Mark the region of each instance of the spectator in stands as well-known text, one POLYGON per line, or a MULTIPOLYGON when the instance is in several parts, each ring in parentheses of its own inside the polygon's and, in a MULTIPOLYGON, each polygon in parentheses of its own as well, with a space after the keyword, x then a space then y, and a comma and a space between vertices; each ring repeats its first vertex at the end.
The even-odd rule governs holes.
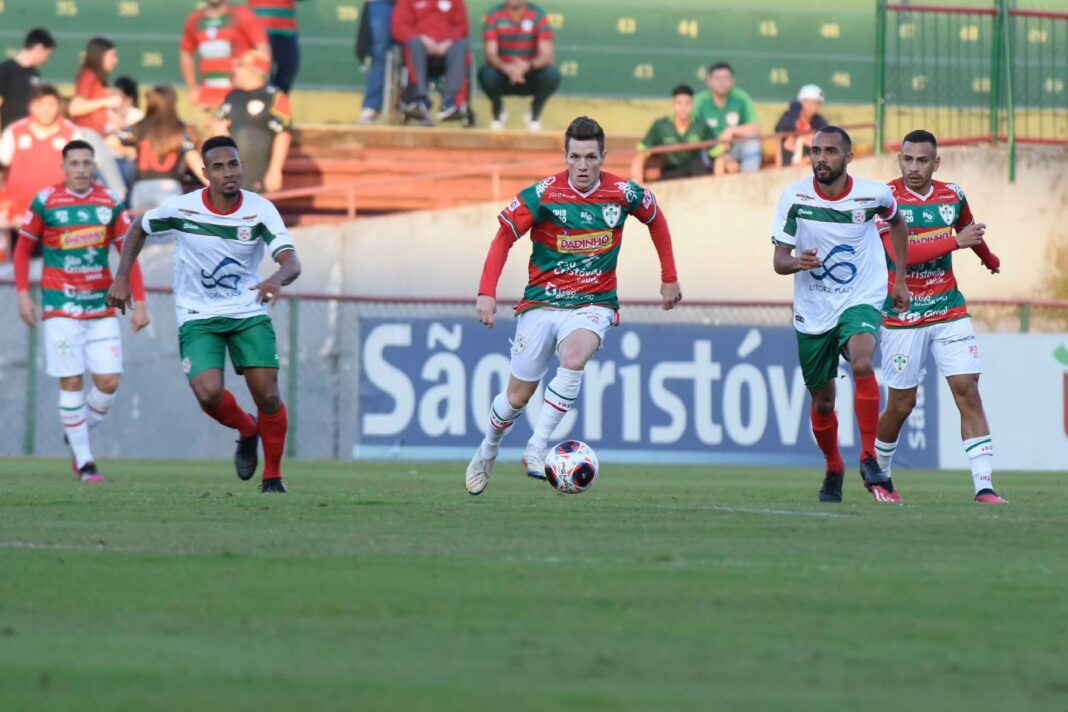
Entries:
POLYGON ((122 100, 122 104, 117 108, 109 111, 108 120, 108 134, 105 138, 105 142, 117 156, 118 165, 124 181, 128 187, 133 185, 136 175, 136 165, 132 159, 125 155, 120 142, 116 135, 120 131, 126 130, 143 119, 145 114, 139 107, 140 100, 138 83, 125 75, 115 79, 114 86, 122 100))
POLYGON ((483 32, 486 62, 480 69, 478 75, 479 84, 492 103, 493 118, 489 128, 502 131, 508 119, 501 98, 506 95, 532 96, 533 100, 525 119, 528 130, 541 131, 541 114, 548 100, 560 85, 561 75, 555 64, 555 52, 553 32, 548 16, 542 8, 525 0, 508 0, 490 9, 484 19, 483 32))
POLYGON ((234 89, 227 95, 218 115, 224 129, 237 143, 243 166, 243 188, 258 192, 272 192, 282 189, 283 167, 290 146, 292 117, 289 100, 286 94, 267 83, 271 65, 269 56, 257 51, 249 51, 238 60, 234 73, 234 89))
POLYGON ((106 144, 105 139, 109 132, 109 112, 120 108, 124 101, 121 93, 110 86, 109 77, 120 61, 114 42, 102 37, 94 37, 88 41, 79 72, 75 80, 75 94, 68 106, 68 113, 75 124, 80 127, 83 139, 93 147, 100 179, 123 201, 127 195, 127 186, 118 163, 119 156, 106 144))
POLYGON ((359 119, 360 124, 372 124, 383 109, 387 55, 393 42, 392 31, 392 17, 395 0, 366 0, 360 26, 357 44, 357 55, 361 62, 370 58, 370 65, 365 86, 362 110, 359 119))
POLYGON ((721 150, 727 172, 749 172, 759 170, 762 163, 762 148, 759 137, 761 129, 753 102, 748 93, 736 87, 734 71, 730 64, 721 60, 710 66, 706 82, 709 88, 696 96, 695 117, 704 122, 714 131, 719 139, 732 141, 730 148, 721 150))
POLYGON ((304 0, 248 0, 248 5, 260 19, 267 31, 274 68, 269 82, 287 94, 291 91, 300 64, 299 25, 296 18, 295 2, 304 0))
POLYGON ((202 184, 207 185, 203 172, 203 164, 195 146, 195 138, 190 128, 181 121, 177 112, 177 93, 171 85, 159 85, 147 90, 145 118, 131 127, 120 130, 116 135, 126 156, 132 159, 136 171, 129 201, 130 209, 138 212, 159 206, 167 197, 183 194, 182 181, 187 172, 192 172, 202 184))
POLYGON ((6 187, 11 207, 12 216, 22 216, 27 211, 34 196, 44 188, 63 182, 62 149, 70 141, 82 137, 80 129, 60 114, 61 101, 59 93, 54 86, 45 84, 36 86, 30 98, 28 116, 9 125, 0 136, 0 165, 7 168, 6 187))
POLYGON ((690 144, 713 140, 716 136, 707 124, 696 120, 693 116, 694 102, 694 89, 686 84, 680 84, 672 90, 672 115, 663 117, 655 121, 638 147, 639 152, 632 167, 632 177, 639 181, 645 180, 645 169, 651 167, 658 170, 660 179, 668 179, 697 176, 711 172, 713 165, 710 155, 711 149, 672 152, 649 155, 648 149, 663 146, 690 144))
POLYGON ((33 91, 40 83, 39 70, 52 57, 56 44, 54 38, 46 29, 36 28, 27 34, 22 47, 12 58, 0 63, 0 131, 28 115, 30 97, 33 91))
POLYGON ((231 6, 229 0, 206 0, 204 7, 194 11, 188 19, 180 46, 180 68, 189 92, 191 102, 206 109, 217 110, 232 87, 231 80, 235 60, 253 48, 269 56, 270 48, 267 34, 261 22, 247 5, 231 6), (199 81, 196 61, 199 55, 199 81))
POLYGON ((796 135, 782 136, 777 145, 778 149, 776 162, 778 166, 809 163, 810 141, 815 133, 827 126, 828 122, 819 112, 824 103, 824 93, 818 85, 808 84, 801 88, 797 97, 779 119, 775 128, 775 132, 801 132, 796 135))
POLYGON ((408 84, 404 92, 402 110, 406 119, 422 125, 432 125, 427 85, 431 58, 441 58, 444 63, 444 85, 442 106, 437 118, 441 121, 462 120, 467 116, 466 100, 468 57, 468 18, 465 0, 398 0, 392 16, 393 37, 403 47, 408 75, 408 84))

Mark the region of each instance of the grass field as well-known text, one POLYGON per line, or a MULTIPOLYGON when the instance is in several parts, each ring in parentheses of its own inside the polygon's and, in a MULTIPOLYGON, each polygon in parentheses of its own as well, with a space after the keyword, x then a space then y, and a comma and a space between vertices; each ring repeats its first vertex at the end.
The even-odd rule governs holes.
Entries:
POLYGON ((815 503, 819 474, 789 469, 607 467, 593 491, 565 497, 504 467, 479 499, 466 496, 457 465, 394 463, 291 463, 289 495, 266 497, 235 478, 226 462, 108 462, 108 484, 82 487, 57 460, 0 459, 0 710, 473 710, 1068 710, 1068 557, 1065 552, 1067 482, 1058 474, 998 473, 998 488, 1013 504, 998 508, 974 505, 965 473, 901 472, 906 506, 874 505, 851 474, 842 506, 815 503))

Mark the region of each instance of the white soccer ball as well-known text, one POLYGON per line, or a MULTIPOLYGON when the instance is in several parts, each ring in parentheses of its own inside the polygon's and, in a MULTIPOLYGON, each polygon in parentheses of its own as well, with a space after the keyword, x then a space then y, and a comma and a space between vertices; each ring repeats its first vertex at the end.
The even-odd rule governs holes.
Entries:
POLYGON ((545 462, 545 470, 546 478, 553 487, 562 493, 573 494, 584 492, 595 483, 599 470, 599 462, 596 452, 585 443, 575 440, 566 440, 552 447, 547 454, 545 462))

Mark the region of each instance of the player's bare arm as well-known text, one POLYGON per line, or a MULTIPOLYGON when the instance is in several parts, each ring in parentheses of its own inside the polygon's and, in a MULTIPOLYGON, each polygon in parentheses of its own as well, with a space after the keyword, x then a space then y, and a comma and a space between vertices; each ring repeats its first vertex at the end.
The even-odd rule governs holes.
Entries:
POLYGON ((269 278, 249 288, 251 291, 259 291, 258 299, 259 303, 267 303, 276 298, 284 286, 288 286, 299 277, 301 270, 301 265, 295 250, 287 250, 278 254, 277 259, 280 268, 269 278))
POLYGON ((18 302, 19 315, 23 322, 32 328, 37 326, 37 309, 36 304, 29 291, 20 291, 17 296, 18 302))
POLYGON ((898 210, 893 217, 888 221, 891 232, 891 239, 894 249, 894 259, 896 271, 895 276, 895 282, 892 293, 894 307, 899 313, 908 309, 911 299, 907 286, 908 240, 908 229, 904 217, 898 210))
POLYGON ((773 260, 773 267, 776 273, 782 275, 791 275, 801 271, 807 271, 819 267, 822 263, 817 254, 816 247, 801 251, 800 255, 795 257, 792 248, 781 245, 775 245, 773 260))
POLYGON ((128 305, 132 307, 132 299, 129 280, 130 273, 137 258, 143 247, 146 237, 141 225, 140 219, 133 222, 123 241, 124 246, 121 255, 120 263, 113 279, 113 283, 107 294, 106 302, 107 306, 119 309, 124 315, 128 305))

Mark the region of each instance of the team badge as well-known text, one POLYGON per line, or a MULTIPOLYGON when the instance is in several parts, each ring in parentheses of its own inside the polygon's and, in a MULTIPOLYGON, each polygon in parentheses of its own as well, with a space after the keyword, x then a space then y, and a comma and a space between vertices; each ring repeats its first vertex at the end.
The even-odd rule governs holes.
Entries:
POLYGON ((247 104, 247 110, 250 116, 257 116, 263 112, 266 107, 264 102, 258 99, 254 99, 247 104))
POLYGON ((853 210, 852 218, 854 224, 861 224, 866 222, 866 215, 864 209, 853 210))
POLYGON ((944 204, 939 206, 939 211, 942 218, 946 225, 952 225, 956 219, 956 206, 952 204, 944 204))
POLYGON ((527 343, 523 335, 518 335, 515 339, 512 344, 512 353, 514 357, 519 354, 527 347, 527 343))
POLYGON ((893 354, 891 361, 894 368, 898 373, 903 373, 908 364, 909 360, 908 357, 903 354, 893 354))
POLYGON ((182 369, 184 374, 189 374, 192 368, 191 361, 189 357, 184 357, 181 362, 182 369))
POLYGON ((97 220, 103 224, 110 224, 113 214, 111 207, 101 206, 95 209, 97 220))
POLYGON ((617 225, 622 213, 620 206, 612 204, 602 206, 602 215, 608 227, 613 228, 617 225))
POLYGON ((252 239, 252 229, 247 226, 242 226, 237 229, 237 237, 239 241, 246 242, 252 239))
POLYGON ((531 19, 527 18, 521 22, 521 28, 524 33, 529 33, 534 29, 534 24, 531 19))

